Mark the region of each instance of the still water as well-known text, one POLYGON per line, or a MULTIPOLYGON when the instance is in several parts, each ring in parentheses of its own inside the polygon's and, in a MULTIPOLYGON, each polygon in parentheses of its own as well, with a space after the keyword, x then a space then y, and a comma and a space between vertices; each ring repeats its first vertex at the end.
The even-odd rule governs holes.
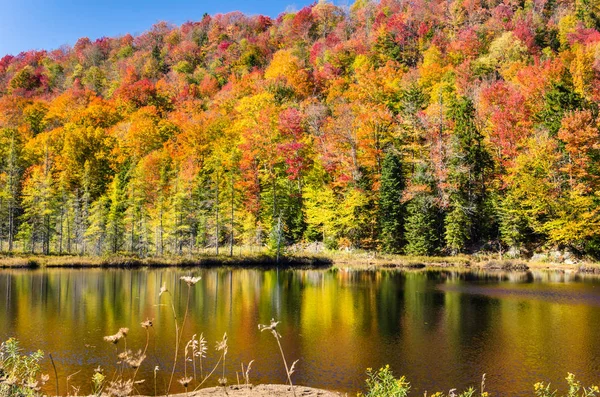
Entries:
MULTIPOLYGON (((226 373, 229 383, 237 383, 236 371, 240 372, 240 364, 254 360, 250 376, 251 383, 285 383, 285 375, 276 342, 270 334, 258 331, 258 324, 268 324, 271 317, 282 322, 278 327, 288 362, 299 359, 293 379, 297 384, 355 393, 363 388, 366 368, 377 368, 388 363, 396 375, 406 375, 412 385, 413 395, 478 385, 482 375, 486 374, 487 389, 497 396, 531 396, 534 382, 544 380, 562 388, 568 371, 587 383, 600 381, 600 282, 598 278, 556 273, 488 273, 441 271, 398 272, 388 271, 297 270, 283 271, 208 269, 100 270, 52 269, 54 270, 0 271, 0 341, 15 336, 26 350, 40 349, 54 357, 61 382, 61 394, 66 394, 66 379, 70 374, 69 388, 76 384, 81 393, 89 392, 93 369, 101 365, 109 375, 115 371, 117 359, 114 346, 104 341, 103 336, 116 333, 120 327, 130 327, 126 345, 135 350, 143 348, 147 336, 139 322, 153 318, 147 358, 137 376, 147 381, 137 387, 141 393, 154 395, 153 369, 158 365, 157 382, 160 393, 170 376, 176 332, 170 295, 158 296, 163 282, 174 297, 174 306, 181 321, 187 302, 188 286, 178 279, 184 275, 202 276, 201 281, 191 289, 188 318, 183 333, 184 344, 193 335, 202 333, 209 342, 204 367, 210 367, 219 359, 214 344, 227 332, 229 345, 226 373)), ((47 391, 54 392, 53 374, 46 358, 43 369, 52 376, 47 391)))

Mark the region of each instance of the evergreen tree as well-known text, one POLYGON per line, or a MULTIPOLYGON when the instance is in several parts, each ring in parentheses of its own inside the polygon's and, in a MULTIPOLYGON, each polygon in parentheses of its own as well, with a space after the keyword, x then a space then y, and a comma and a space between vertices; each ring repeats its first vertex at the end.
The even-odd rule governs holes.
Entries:
POLYGON ((63 174, 58 185, 56 197, 56 219, 55 248, 59 255, 65 253, 63 252, 71 253, 73 243, 75 235, 76 199, 69 190, 63 174))
POLYGON ((106 230, 106 234, 108 246, 108 251, 114 254, 121 250, 124 242, 124 231, 125 203, 122 183, 120 176, 116 174, 109 188, 108 197, 110 203, 107 216, 106 230))
POLYGON ((537 118, 548 130, 551 136, 556 136, 561 126, 562 119, 568 112, 583 109, 590 109, 596 114, 598 110, 598 105, 587 101, 580 95, 574 89, 571 75, 566 71, 560 80, 552 84, 551 88, 546 94, 543 108, 537 116, 537 118))
POLYGON ((438 208, 435 202, 435 198, 432 193, 433 179, 423 165, 416 166, 415 175, 411 183, 414 190, 412 199, 406 204, 406 215, 404 224, 406 245, 403 251, 409 255, 430 255, 434 254, 438 247, 438 208))
POLYGON ((37 243, 41 243, 42 253, 46 254, 50 254, 50 241, 55 230, 55 221, 54 223, 56 201, 54 195, 54 189, 50 173, 46 172, 40 167, 34 167, 23 187, 22 200, 23 213, 22 218, 22 223, 19 232, 19 239, 25 242, 26 248, 35 253, 37 243))
POLYGON ((179 255, 183 254, 183 249, 190 246, 192 225, 191 218, 192 208, 192 204, 190 188, 181 178, 177 176, 171 188, 168 215, 168 234, 172 249, 172 253, 179 255))
POLYGON ((380 237, 383 251, 387 253, 397 253, 401 250, 404 240, 404 205, 401 201, 405 185, 401 161, 398 155, 389 150, 386 154, 383 163, 381 179, 381 185, 379 193, 379 215, 380 237))
POLYGON ((509 191, 498 207, 499 227, 502 242, 515 252, 519 252, 523 245, 531 236, 533 232, 529 226, 526 216, 524 216, 522 208, 520 208, 520 203, 513 192, 509 191))
POLYGON ((474 105, 470 99, 462 97, 451 107, 450 116, 454 123, 454 129, 452 139, 452 151, 449 166, 448 180, 450 184, 448 213, 445 219, 445 236, 446 244, 453 254, 463 251, 469 243, 479 243, 483 238, 489 224, 491 219, 486 219, 487 210, 485 206, 486 195, 485 186, 487 170, 491 167, 491 159, 483 143, 483 136, 477 128, 474 121, 475 113, 474 105))
POLYGON ((149 214, 146 205, 146 197, 144 193, 143 178, 143 172, 141 168, 137 167, 132 167, 132 174, 127 185, 126 192, 127 207, 124 216, 124 222, 126 226, 126 246, 129 251, 143 257, 149 253, 149 237, 150 233, 148 225, 149 214))
POLYGON ((262 223, 270 226, 267 243, 271 252, 276 252, 278 244, 281 248, 281 246, 299 241, 303 236, 306 226, 303 209, 302 189, 299 181, 290 180, 288 177, 275 176, 271 181, 270 186, 264 186, 261 196, 261 201, 263 204, 261 207, 262 223))
POLYGON ((104 253, 105 244, 107 233, 107 223, 110 204, 109 198, 103 195, 91 205, 87 222, 88 226, 84 235, 86 242, 87 251, 95 255, 100 255, 104 253))
POLYGON ((76 245, 78 246, 78 250, 82 255, 87 252, 86 245, 87 240, 86 235, 89 225, 90 207, 91 203, 90 180, 90 164, 86 161, 84 164, 84 169, 82 181, 82 189, 76 193, 77 198, 76 202, 75 223, 75 235, 76 245))
POLYGON ((15 129, 11 128, 0 129, 0 251, 4 248, 2 245, 4 237, 8 242, 8 251, 12 251, 14 246, 15 234, 17 227, 17 218, 19 206, 19 197, 21 180, 21 160, 20 156, 21 146, 19 135, 15 129))
POLYGON ((154 209, 152 215, 152 220, 154 232, 154 236, 155 254, 162 257, 168 248, 169 210, 170 206, 169 183, 169 179, 171 172, 170 163, 167 161, 161 164, 159 172, 159 177, 157 185, 158 190, 156 195, 154 209))

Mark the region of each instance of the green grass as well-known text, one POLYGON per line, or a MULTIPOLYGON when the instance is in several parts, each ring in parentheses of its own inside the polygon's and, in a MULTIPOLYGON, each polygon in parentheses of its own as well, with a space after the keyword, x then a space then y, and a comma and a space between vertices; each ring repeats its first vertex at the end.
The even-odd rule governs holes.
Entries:
POLYGON ((334 263, 326 257, 310 256, 286 256, 277 261, 275 257, 266 255, 238 256, 228 256, 224 255, 216 256, 185 256, 177 257, 173 256, 140 258, 134 256, 120 255, 101 257, 64 255, 60 256, 51 255, 47 256, 35 255, 0 256, 0 268, 55 268, 59 267, 78 268, 123 268, 160 267, 216 267, 225 266, 247 268, 271 268, 279 266, 285 268, 329 268, 334 263))
POLYGON ((55 255, 39 255, 16 252, 0 254, 0 268, 35 268, 70 267, 74 268, 85 267, 114 268, 165 267, 171 266, 184 267, 211 267, 224 266, 254 268, 271 268, 276 266, 294 268, 327 268, 331 267, 361 270, 390 269, 419 269, 426 268, 475 269, 513 271, 525 271, 529 269, 554 269, 563 270, 568 269, 588 273, 600 273, 600 264, 591 262, 582 262, 574 265, 546 262, 540 262, 506 258, 499 258, 497 254, 486 254, 447 256, 415 256, 382 254, 373 251, 355 250, 332 250, 312 251, 298 246, 288 250, 278 264, 274 255, 265 248, 235 246, 230 257, 228 247, 224 247, 219 256, 214 255, 214 249, 203 249, 191 254, 141 258, 127 253, 103 256, 55 255))

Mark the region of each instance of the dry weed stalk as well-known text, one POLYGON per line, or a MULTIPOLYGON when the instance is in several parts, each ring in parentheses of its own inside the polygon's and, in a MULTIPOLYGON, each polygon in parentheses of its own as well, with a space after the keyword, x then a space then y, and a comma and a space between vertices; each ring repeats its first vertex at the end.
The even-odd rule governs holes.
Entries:
POLYGON ((220 342, 218 342, 216 346, 216 350, 221 352, 219 359, 209 374, 205 377, 202 380, 196 387, 193 391, 197 391, 210 377, 218 368, 221 362, 223 362, 223 378, 219 379, 220 384, 223 380, 226 384, 225 371, 225 357, 227 353, 228 349, 227 342, 227 335, 225 332, 223 338, 220 342))
MULTIPOLYGON (((67 376, 66 381, 67 396, 70 396, 69 389, 69 383, 72 377, 78 374, 78 373, 82 371, 80 370, 67 376)), ((75 395, 77 395, 79 388, 72 386, 75 391, 75 395)))
POLYGON ((222 351, 223 371, 222 375, 223 375, 218 381, 220 385, 225 386, 227 385, 227 379, 225 376, 225 365, 226 357, 228 350, 227 339, 227 335, 225 332, 222 341, 216 343, 216 350, 218 351, 222 351))
POLYGON ((191 288, 201 280, 201 277, 183 276, 179 279, 184 282, 188 285, 187 296, 187 301, 182 323, 179 329, 176 313, 173 302, 174 301, 173 296, 166 288, 165 283, 161 288, 159 294, 159 298, 164 293, 168 293, 171 297, 171 304, 175 321, 176 329, 176 340, 175 351, 171 375, 168 386, 167 391, 167 395, 170 391, 171 387, 174 376, 178 358, 179 352, 179 348, 183 334, 187 317, 189 310, 189 305, 191 293, 191 288))
POLYGON ((106 391, 109 396, 120 397, 125 397, 129 396, 132 392, 134 388, 134 382, 130 379, 125 381, 121 379, 114 381, 110 381, 106 388, 106 391))
POLYGON ((154 371, 153 369, 154 381, 154 394, 156 397, 157 393, 157 373, 159 370, 159 366, 155 366, 154 371))
POLYGON ((289 383, 293 393, 294 397, 296 396, 291 377, 295 370, 295 366, 299 360, 294 361, 290 367, 288 367, 287 363, 282 347, 280 340, 282 336, 277 332, 276 327, 279 323, 279 322, 272 319, 269 325, 265 325, 259 324, 258 327, 261 332, 266 330, 271 332, 277 342, 282 358, 286 372, 289 383))
POLYGON ((186 345, 186 350, 185 354, 187 355, 188 349, 191 349, 191 358, 186 359, 192 362, 193 370, 193 377, 195 382, 197 381, 196 358, 200 359, 199 360, 200 368, 200 377, 203 378, 203 372, 202 359, 206 357, 207 347, 207 343, 202 334, 200 336, 197 340, 195 333, 192 338, 186 345))
POLYGON ((132 379, 135 381, 139 368, 146 357, 146 353, 149 345, 149 330, 153 325, 153 320, 147 319, 139 325, 146 330, 146 341, 144 349, 138 357, 137 361, 134 360, 128 363, 131 367, 135 369, 135 371, 132 379))
POLYGON ((143 383, 146 380, 135 380, 141 365, 145 361, 150 337, 149 330, 153 325, 153 320, 147 319, 139 324, 146 330, 146 342, 143 350, 139 349, 137 352, 127 349, 126 340, 129 330, 128 328, 120 328, 118 332, 113 335, 105 336, 104 340, 115 345, 117 349, 118 366, 111 380, 105 385, 105 377, 100 367, 95 370, 95 374, 92 378, 92 382, 95 395, 107 394, 110 396, 128 396, 135 389, 135 385, 143 383), (129 380, 124 377, 125 364, 133 370, 133 375, 129 380), (122 338, 124 341, 124 348, 119 354, 117 344, 122 338))
POLYGON ((251 360, 245 368, 243 363, 241 363, 241 369, 242 375, 244 378, 245 383, 246 387, 249 387, 250 382, 249 381, 249 375, 251 368, 252 364, 254 361, 255 360, 251 360))

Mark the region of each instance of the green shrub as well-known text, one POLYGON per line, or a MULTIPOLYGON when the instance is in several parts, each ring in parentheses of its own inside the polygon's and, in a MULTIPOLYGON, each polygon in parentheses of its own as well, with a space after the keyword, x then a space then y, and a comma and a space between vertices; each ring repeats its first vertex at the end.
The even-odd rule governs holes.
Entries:
MULTIPOLYGON (((575 377, 572 373, 568 373, 568 376, 565 378, 569 387, 568 388, 568 393, 563 397, 596 397, 600 392, 599 386, 592 386, 587 388, 582 386, 580 381, 576 381, 575 377)), ((536 397, 557 397, 558 390, 550 390, 550 385, 543 382, 539 382, 534 385, 534 389, 536 397)))
POLYGON ((39 395, 40 386, 48 380, 48 376, 43 374, 38 381, 38 376, 40 373, 40 362, 43 357, 43 352, 39 350, 28 355, 21 355, 22 350, 17 340, 12 338, 0 344, 0 397, 8 396, 21 397, 29 397, 39 395))
POLYGON ((371 369, 367 369, 368 378, 366 380, 368 390, 365 397, 407 397, 410 389, 410 384, 406 380, 404 376, 397 380, 393 375, 393 374, 388 365, 376 371, 371 369))

